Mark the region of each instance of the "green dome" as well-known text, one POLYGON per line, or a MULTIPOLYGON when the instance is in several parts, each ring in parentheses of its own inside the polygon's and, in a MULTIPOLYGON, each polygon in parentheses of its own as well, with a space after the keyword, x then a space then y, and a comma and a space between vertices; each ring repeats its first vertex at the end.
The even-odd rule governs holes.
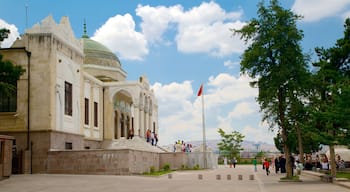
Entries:
POLYGON ((120 68, 121 66, 120 62, 118 58, 112 51, 102 44, 87 37, 88 36, 83 36, 82 39, 84 50, 84 56, 85 54, 84 60, 84 64, 104 66, 109 67, 116 68, 120 68))

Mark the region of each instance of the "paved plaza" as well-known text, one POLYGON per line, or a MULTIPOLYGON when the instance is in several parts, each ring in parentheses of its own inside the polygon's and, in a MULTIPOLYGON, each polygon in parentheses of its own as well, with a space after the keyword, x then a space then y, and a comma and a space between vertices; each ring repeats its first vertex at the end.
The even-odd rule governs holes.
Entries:
POLYGON ((338 184, 322 182, 319 178, 305 174, 301 175, 302 182, 279 182, 279 178, 283 175, 272 173, 267 177, 264 171, 259 167, 258 172, 254 173, 252 165, 239 165, 235 168, 222 167, 212 170, 190 171, 177 171, 172 173, 171 176, 165 175, 157 177, 145 176, 125 176, 103 175, 75 175, 53 174, 14 175, 7 179, 0 182, 0 192, 117 192, 133 192, 137 191, 154 192, 187 192, 191 191, 210 192, 294 192, 298 191, 315 192, 325 191, 334 192, 341 192, 350 191, 350 189, 338 184), (239 179, 239 175, 242 175, 242 180, 239 179), (250 178, 250 175, 254 175, 254 178, 250 178), (201 174, 202 179, 199 178, 201 174))

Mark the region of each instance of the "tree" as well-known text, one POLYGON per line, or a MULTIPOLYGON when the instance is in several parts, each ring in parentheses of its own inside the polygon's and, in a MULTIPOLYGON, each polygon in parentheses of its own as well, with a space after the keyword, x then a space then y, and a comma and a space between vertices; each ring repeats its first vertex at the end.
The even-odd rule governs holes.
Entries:
MULTIPOLYGON (((25 70, 20 66, 15 66, 9 61, 3 61, 3 57, 0 53, 0 91, 1 95, 0 100, 0 105, 2 101, 2 97, 3 98, 11 97, 16 91, 17 87, 17 81, 24 72, 25 70)), ((0 29, 0 44, 6 38, 7 38, 10 31, 6 29, 0 29)))
POLYGON ((217 144, 218 146, 220 151, 223 151, 226 156, 230 159, 231 159, 234 157, 238 157, 240 153, 243 149, 241 146, 241 144, 245 136, 240 133, 237 131, 233 131, 232 133, 228 134, 227 134, 220 128, 219 127, 218 132, 222 138, 221 141, 217 144))
POLYGON ((280 133, 284 153, 286 157, 287 178, 292 178, 292 167, 289 160, 290 152, 290 148, 288 141, 289 135, 294 126, 291 109, 296 100, 299 100, 303 97, 299 95, 303 86, 301 86, 308 77, 306 57, 303 53, 299 42, 303 39, 302 31, 298 30, 296 26, 296 21, 302 17, 295 15, 292 11, 284 9, 280 6, 278 0, 271 0, 269 6, 265 7, 262 1, 258 5, 258 19, 254 18, 240 30, 233 30, 234 34, 240 36, 246 43, 250 43, 248 47, 242 55, 241 66, 241 72, 248 75, 254 79, 250 85, 259 89, 257 100, 263 113, 263 121, 267 122, 272 130, 277 126, 280 133))
POLYGON ((8 36, 10 32, 11 31, 5 28, 1 28, 3 29, 0 29, 0 44, 4 39, 8 38, 8 36))
POLYGON ((314 93, 312 99, 313 114, 312 118, 315 126, 320 133, 321 142, 324 144, 329 145, 330 149, 331 175, 335 178, 336 174, 336 170, 334 146, 336 145, 349 144, 350 136, 350 100, 349 102, 350 94, 350 19, 348 18, 345 22, 344 38, 338 39, 335 46, 328 49, 322 48, 315 48, 319 60, 312 64, 319 69, 314 76, 314 93))

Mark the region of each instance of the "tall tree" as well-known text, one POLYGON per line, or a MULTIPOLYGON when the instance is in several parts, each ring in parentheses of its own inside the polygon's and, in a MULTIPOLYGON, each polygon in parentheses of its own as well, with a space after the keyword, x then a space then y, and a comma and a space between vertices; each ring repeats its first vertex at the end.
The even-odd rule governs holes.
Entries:
POLYGON ((233 30, 234 34, 238 34, 243 39, 250 44, 243 54, 241 64, 241 72, 247 74, 256 81, 251 82, 251 86, 258 87, 259 91, 257 100, 263 113, 263 120, 268 122, 272 130, 277 125, 281 138, 283 146, 283 151, 286 157, 287 178, 292 178, 292 166, 289 160, 290 155, 290 147, 288 144, 288 138, 294 123, 290 122, 291 105, 293 105, 293 101, 299 99, 296 95, 306 77, 307 71, 306 58, 301 49, 300 42, 303 37, 302 31, 298 30, 296 26, 296 21, 301 17, 280 6, 278 0, 271 0, 269 5, 265 7, 263 2, 258 3, 258 18, 254 18, 240 30, 233 30))
POLYGON ((313 112, 313 119, 317 128, 320 133, 321 140, 323 144, 329 145, 330 149, 331 175, 335 177, 336 175, 336 170, 334 146, 341 144, 348 144, 350 139, 350 118, 349 120, 350 112, 350 103, 349 99, 350 93, 350 19, 346 19, 344 27, 344 37, 337 40, 335 46, 328 49, 322 48, 316 48, 315 50, 318 56, 318 61, 313 64, 319 69, 314 76, 314 83, 315 93, 312 99, 313 112))
POLYGON ((245 136, 240 133, 237 131, 233 131, 232 133, 228 134, 226 134, 220 127, 218 131, 222 139, 221 140, 217 145, 218 145, 220 151, 225 152, 225 156, 226 154, 228 158, 231 159, 234 157, 238 157, 240 153, 243 149, 241 146, 241 142, 242 143, 245 136))

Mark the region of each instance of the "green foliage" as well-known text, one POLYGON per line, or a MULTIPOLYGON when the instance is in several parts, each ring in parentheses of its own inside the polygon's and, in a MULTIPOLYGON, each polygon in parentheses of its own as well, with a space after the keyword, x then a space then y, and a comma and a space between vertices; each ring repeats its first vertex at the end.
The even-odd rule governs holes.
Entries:
MULTIPOLYGON (((16 85, 17 81, 20 77, 25 71, 21 66, 14 66, 11 62, 7 61, 3 61, 3 57, 4 56, 0 55, 0 92, 4 94, 5 97, 10 97, 16 90, 16 85)), ((8 29, 2 28, 4 29, 0 29, 0 45, 3 40, 7 38, 10 32, 8 29)))
POLYGON ((171 164, 168 163, 164 164, 163 169, 165 171, 169 171, 170 169, 170 165, 171 164))
POLYGON ((336 177, 339 178, 345 178, 350 179, 350 172, 337 172, 337 173, 336 177))
POLYGON ((0 44, 4 39, 8 38, 9 33, 10 35, 10 30, 9 30, 5 28, 1 28, 0 31, 0 44))
POLYGON ((240 153, 241 150, 243 150, 242 146, 241 148, 241 143, 242 143, 245 136, 240 133, 237 131, 233 131, 232 133, 228 134, 227 134, 220 128, 219 127, 218 132, 222 138, 221 141, 217 144, 220 151, 224 151, 226 156, 230 159, 234 157, 238 157, 240 153))
POLYGON ((155 172, 155 168, 156 167, 152 166, 150 168, 150 173, 154 173, 155 172))
POLYGON ((12 93, 16 91, 16 85, 17 81, 22 74, 23 74, 25 70, 20 66, 14 66, 11 62, 7 61, 3 61, 3 57, 4 56, 0 55, 0 92, 4 93, 6 96, 10 96, 12 93))
MULTIPOLYGON (((280 6, 278 0, 271 0, 269 5, 265 6, 263 0, 258 6, 258 18, 252 20, 240 30, 232 30, 235 35, 240 35, 241 39, 251 43, 242 55, 241 66, 241 72, 248 75, 254 79, 250 85, 259 89, 257 100, 263 113, 263 121, 267 122, 272 130, 277 126, 281 135, 281 140, 285 154, 289 157, 289 151, 290 139, 287 138, 296 123, 296 119, 301 116, 301 110, 297 107, 302 107, 306 93, 305 89, 308 82, 309 74, 307 68, 307 56, 302 53, 302 49, 300 43, 303 37, 302 31, 298 30, 296 25, 296 21, 301 18, 290 10, 287 10, 280 6)), ((287 170, 287 177, 291 176, 290 166, 287 170)))
POLYGON ((265 156, 265 152, 261 151, 257 153, 255 157, 259 159, 265 156))
POLYGON ((348 18, 345 22, 344 29, 344 37, 337 40, 336 45, 328 49, 322 48, 316 48, 315 50, 318 56, 319 60, 312 64, 319 69, 314 75, 314 93, 311 99, 312 103, 311 107, 313 112, 312 114, 312 118, 314 125, 319 133, 319 137, 322 143, 327 145, 344 144, 349 144, 350 136, 350 99, 349 101, 350 95, 350 19, 348 18))

